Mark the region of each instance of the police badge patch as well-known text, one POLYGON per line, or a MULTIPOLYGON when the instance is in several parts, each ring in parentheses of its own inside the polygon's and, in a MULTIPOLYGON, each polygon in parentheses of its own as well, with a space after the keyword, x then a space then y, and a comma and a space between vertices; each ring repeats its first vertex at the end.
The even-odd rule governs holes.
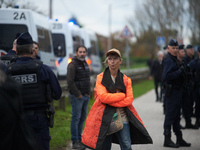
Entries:
POLYGON ((18 82, 22 84, 28 84, 37 83, 37 74, 25 74, 23 75, 18 75, 12 76, 13 79, 18 82))

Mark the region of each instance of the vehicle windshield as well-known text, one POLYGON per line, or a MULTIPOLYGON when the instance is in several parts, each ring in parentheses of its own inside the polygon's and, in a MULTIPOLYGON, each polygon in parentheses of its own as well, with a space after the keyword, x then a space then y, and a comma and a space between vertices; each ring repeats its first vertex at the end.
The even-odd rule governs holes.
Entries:
POLYGON ((40 51, 51 53, 52 49, 51 48, 51 42, 52 42, 50 38, 50 31, 47 29, 39 26, 35 26, 37 27, 38 40, 40 51))
POLYGON ((76 52, 76 48, 79 46, 83 44, 82 41, 82 39, 78 36, 73 36, 73 48, 74 54, 76 52))
POLYGON ((91 45, 90 54, 97 55, 97 47, 96 42, 92 40, 91 43, 91 45))
POLYGON ((66 55, 66 51, 65 38, 64 34, 54 34, 53 32, 52 37, 53 42, 54 52, 55 56, 60 57, 65 57, 66 55))
POLYGON ((17 33, 21 33, 28 32, 28 29, 26 25, 12 24, 0 24, 0 49, 7 51, 7 52, 12 49, 13 45, 13 40, 14 42, 17 33))

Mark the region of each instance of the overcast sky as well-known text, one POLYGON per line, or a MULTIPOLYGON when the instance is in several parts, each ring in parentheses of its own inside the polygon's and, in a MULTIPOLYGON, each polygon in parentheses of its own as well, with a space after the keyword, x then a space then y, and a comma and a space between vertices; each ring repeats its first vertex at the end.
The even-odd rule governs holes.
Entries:
MULTIPOLYGON (((94 31, 103 35, 108 36, 109 34, 108 22, 109 18, 109 5, 111 5, 111 31, 112 33, 116 31, 122 31, 126 24, 127 26, 128 24, 127 18, 134 17, 134 9, 138 4, 137 0, 83 0, 52 0, 53 2, 53 18, 58 18, 58 20, 63 21, 68 21, 71 16, 74 15, 78 18, 79 21, 85 28, 90 29, 94 31)), ((49 11, 49 0, 28 0, 35 4, 40 10, 49 11)))

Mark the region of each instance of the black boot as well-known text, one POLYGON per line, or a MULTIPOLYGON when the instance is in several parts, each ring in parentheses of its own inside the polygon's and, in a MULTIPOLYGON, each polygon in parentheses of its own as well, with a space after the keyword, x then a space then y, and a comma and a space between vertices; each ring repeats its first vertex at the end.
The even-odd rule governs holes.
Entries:
POLYGON ((180 146, 178 147, 190 147, 191 145, 191 143, 187 143, 182 137, 182 135, 177 135, 177 140, 176 144, 180 146))
POLYGON ((190 123, 192 122, 186 122, 185 130, 186 129, 198 129, 198 127, 192 124, 190 123))
POLYGON ((199 129, 200 125, 200 120, 198 119, 197 118, 194 126, 198 129, 199 129))
POLYGON ((164 104, 163 107, 163 114, 165 115, 166 110, 164 104))
POLYGON ((171 140, 171 136, 169 135, 165 135, 164 143, 164 147, 168 147, 177 148, 180 146, 176 144, 171 140))
POLYGON ((180 128, 183 129, 185 129, 185 127, 183 127, 180 123, 180 128))

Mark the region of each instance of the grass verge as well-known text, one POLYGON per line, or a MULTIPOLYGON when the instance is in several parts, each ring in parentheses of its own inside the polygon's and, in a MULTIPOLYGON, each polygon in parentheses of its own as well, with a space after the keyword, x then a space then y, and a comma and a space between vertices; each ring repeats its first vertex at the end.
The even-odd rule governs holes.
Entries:
MULTIPOLYGON (((54 127, 52 128, 50 128, 50 133, 52 140, 51 138, 50 144, 51 150, 62 150, 66 149, 67 146, 70 141, 71 136, 70 132, 71 114, 71 106, 69 102, 68 98, 66 98, 66 108, 65 112, 61 110, 57 110, 58 106, 58 102, 56 101, 55 100, 54 104, 56 111, 54 118, 54 127)), ((154 88, 153 81, 151 80, 145 80, 137 83, 134 83, 133 81, 133 92, 134 98, 136 98, 144 94, 150 90, 154 88)), ((92 96, 89 103, 88 108, 88 113, 91 108, 94 101, 94 93, 92 93, 92 96)))

